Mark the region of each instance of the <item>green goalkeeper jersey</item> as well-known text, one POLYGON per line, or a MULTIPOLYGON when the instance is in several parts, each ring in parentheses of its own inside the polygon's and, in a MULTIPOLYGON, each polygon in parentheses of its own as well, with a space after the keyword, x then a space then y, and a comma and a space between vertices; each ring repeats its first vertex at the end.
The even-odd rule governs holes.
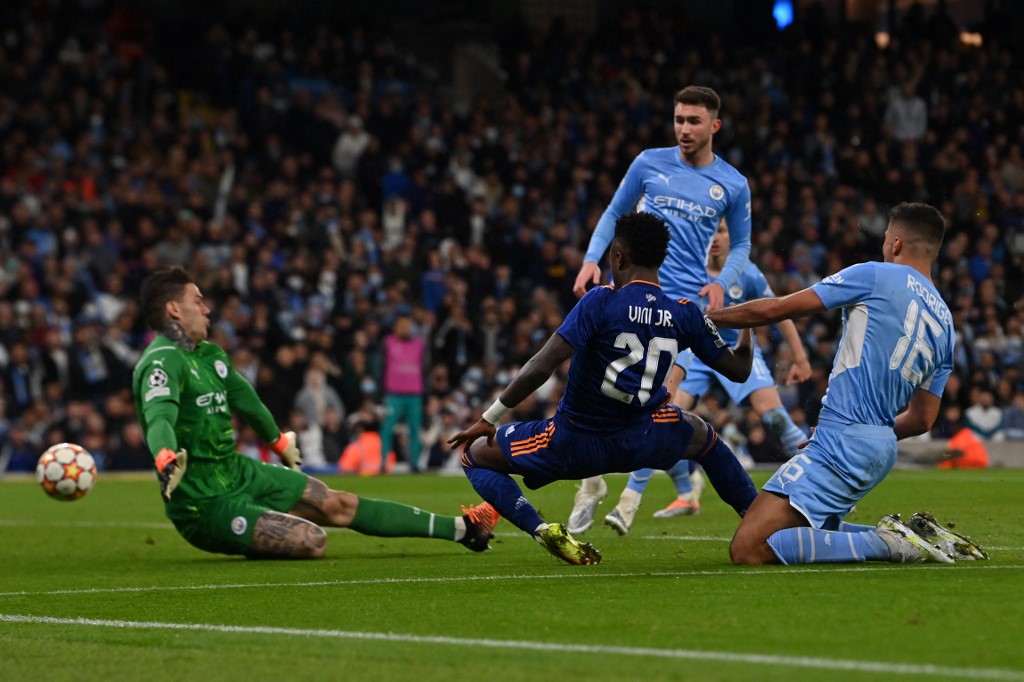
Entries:
POLYGON ((179 488, 183 496, 205 498, 232 491, 238 482, 234 472, 239 455, 232 420, 232 411, 239 413, 265 443, 273 443, 280 434, 274 417, 259 398, 251 384, 233 368, 226 352, 213 342, 200 342, 194 351, 186 350, 160 334, 145 349, 136 366, 133 377, 133 391, 136 410, 150 451, 155 454, 165 447, 175 452, 183 448, 188 452, 188 467, 179 488))

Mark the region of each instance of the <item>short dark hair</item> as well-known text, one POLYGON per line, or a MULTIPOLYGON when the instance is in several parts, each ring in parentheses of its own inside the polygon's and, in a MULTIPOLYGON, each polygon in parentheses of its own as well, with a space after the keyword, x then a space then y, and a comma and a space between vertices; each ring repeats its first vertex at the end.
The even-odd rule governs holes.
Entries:
POLYGON ((182 297, 186 286, 195 282, 183 268, 176 266, 168 266, 154 272, 143 281, 140 295, 142 312, 147 327, 155 331, 160 331, 164 327, 166 314, 165 309, 168 302, 177 300, 182 297))
POLYGON ((945 232, 945 221, 940 211, 929 204, 902 202, 889 210, 889 220, 891 224, 898 225, 909 232, 916 239, 926 242, 936 254, 943 241, 945 232))
POLYGON ((717 118, 721 107, 721 100, 718 94, 710 87, 692 85, 684 88, 675 95, 675 104, 703 106, 708 110, 713 118, 717 118))
POLYGON ((670 238, 668 229, 663 220, 654 214, 646 212, 635 212, 622 215, 616 222, 614 237, 620 240, 628 252, 630 261, 634 264, 643 267, 658 268, 665 259, 670 238))

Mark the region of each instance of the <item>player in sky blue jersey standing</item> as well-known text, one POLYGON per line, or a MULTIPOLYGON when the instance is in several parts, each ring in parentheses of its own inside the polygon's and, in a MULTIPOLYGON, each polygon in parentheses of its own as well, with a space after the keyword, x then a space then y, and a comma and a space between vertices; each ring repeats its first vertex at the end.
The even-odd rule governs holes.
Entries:
MULTIPOLYGON (((783 406, 772 376, 758 346, 754 347, 753 371, 747 381, 739 383, 723 378, 698 358, 692 361, 684 379, 679 385, 674 402, 685 410, 692 410, 699 397, 707 392, 713 383, 718 383, 737 406, 749 400, 749 405, 762 420, 768 430, 778 435, 788 458, 798 454, 800 444, 807 440, 807 434, 797 427, 783 406)), ((660 518, 699 513, 703 480, 693 461, 681 461, 668 472, 676 488, 677 498, 665 508, 655 512, 654 516, 660 518)), ((615 507, 605 518, 605 524, 620 534, 626 534, 631 526, 643 494, 653 474, 652 469, 633 472, 615 507)), ((725 295, 725 307, 756 299, 775 296, 763 273, 752 261, 742 273, 738 283, 731 285, 725 295)), ((782 320, 778 327, 795 357, 786 382, 792 384, 809 379, 812 371, 798 331, 791 320, 782 320)), ((713 238, 707 261, 708 272, 713 278, 718 275, 729 252, 729 235, 723 220, 713 238)), ((731 344, 737 340, 738 330, 721 331, 722 339, 731 344)))
POLYGON ((617 220, 609 257, 615 287, 599 287, 587 293, 537 354, 533 356, 473 426, 449 439, 450 445, 464 445, 462 461, 467 476, 479 494, 515 525, 538 540, 552 554, 572 564, 598 563, 601 557, 591 545, 581 545, 558 523, 545 523, 509 474, 519 474, 528 488, 535 489, 557 480, 570 480, 610 472, 629 472, 642 467, 669 468, 684 457, 701 462, 714 489, 742 516, 757 491, 729 448, 704 420, 669 403, 664 381, 680 350, 690 346, 698 357, 732 380, 743 381, 749 376, 753 351, 750 331, 742 332, 735 350, 728 347, 695 304, 666 296, 658 283, 658 268, 666 256, 669 234, 662 220, 651 213, 630 213, 617 220), (567 386, 553 418, 513 423, 495 429, 501 418, 539 387, 570 357, 567 386))
POLYGON ((876 527, 843 522, 850 509, 889 473, 897 456, 897 440, 926 432, 936 420, 944 387, 953 367, 954 331, 950 312, 929 276, 944 236, 945 223, 939 211, 928 205, 903 203, 891 209, 883 247, 884 263, 870 262, 851 266, 802 291, 781 298, 756 300, 709 314, 716 323, 729 328, 752 327, 835 308, 843 309, 843 333, 816 429, 806 449, 788 461, 769 479, 739 526, 729 548, 732 561, 738 564, 844 563, 874 560, 908 563, 988 558, 971 540, 937 524, 930 514, 917 514, 905 525, 896 514, 883 517, 876 527))
MULTIPOLYGON (((663 219, 669 228, 671 239, 669 252, 659 271, 659 277, 666 294, 673 298, 687 298, 706 305, 707 312, 722 308, 725 290, 737 283, 749 260, 751 223, 751 197, 747 179, 731 165, 713 152, 713 136, 721 127, 719 116, 721 101, 714 89, 691 85, 679 91, 674 98, 674 132, 677 146, 644 150, 635 158, 592 234, 583 265, 575 281, 574 294, 582 297, 588 285, 597 284, 600 278, 599 262, 612 239, 615 222, 621 216, 635 210, 648 211, 663 219), (719 275, 711 282, 705 266, 712 239, 723 217, 727 222, 732 249, 719 275)), ((590 527, 596 507, 607 493, 607 486, 600 476, 582 481, 569 522, 570 528, 580 532, 590 527)), ((671 397, 682 378, 690 355, 684 353, 679 359, 680 368, 670 374, 667 385, 671 397)))

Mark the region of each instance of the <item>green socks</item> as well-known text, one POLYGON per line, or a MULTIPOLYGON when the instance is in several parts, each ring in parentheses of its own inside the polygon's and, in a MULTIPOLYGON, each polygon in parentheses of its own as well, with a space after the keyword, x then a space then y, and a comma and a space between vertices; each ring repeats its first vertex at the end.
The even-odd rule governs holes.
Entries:
POLYGON ((389 537, 428 537, 455 540, 455 517, 438 515, 421 509, 390 501, 360 497, 358 506, 353 519, 349 527, 353 530, 366 535, 389 537))

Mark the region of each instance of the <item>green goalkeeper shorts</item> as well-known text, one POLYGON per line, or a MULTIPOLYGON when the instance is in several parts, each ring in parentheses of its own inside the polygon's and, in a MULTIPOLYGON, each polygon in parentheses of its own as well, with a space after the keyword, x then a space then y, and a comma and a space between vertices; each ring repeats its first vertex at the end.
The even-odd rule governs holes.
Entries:
POLYGON ((240 455, 228 464, 204 467, 201 471, 190 462, 187 475, 228 475, 237 482, 236 488, 225 494, 201 499, 175 496, 166 506, 167 515, 181 535, 192 545, 207 552, 230 554, 245 554, 250 547, 256 522, 266 510, 289 512, 303 495, 309 479, 306 474, 280 466, 265 463, 240 455))

